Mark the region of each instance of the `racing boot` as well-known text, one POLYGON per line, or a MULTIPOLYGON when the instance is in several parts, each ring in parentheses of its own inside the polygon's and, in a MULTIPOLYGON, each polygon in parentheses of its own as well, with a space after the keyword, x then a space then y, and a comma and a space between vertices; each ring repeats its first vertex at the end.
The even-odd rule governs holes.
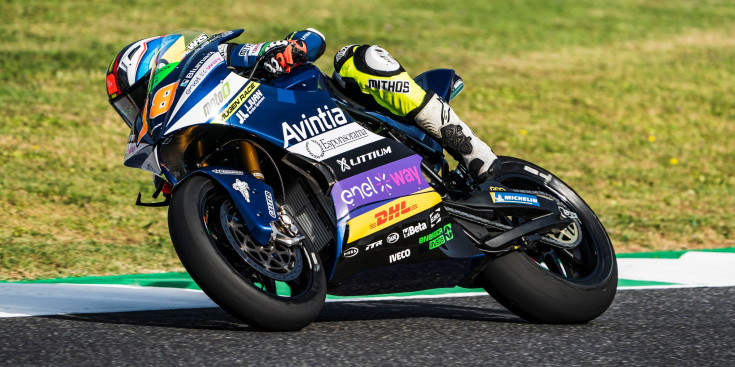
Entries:
POLYGON ((442 140, 443 147, 456 159, 462 161, 472 177, 479 182, 483 182, 490 178, 499 165, 497 157, 488 145, 474 135, 470 129, 456 114, 446 101, 435 94, 427 96, 428 100, 423 107, 419 109, 414 118, 416 123, 432 135, 442 140))

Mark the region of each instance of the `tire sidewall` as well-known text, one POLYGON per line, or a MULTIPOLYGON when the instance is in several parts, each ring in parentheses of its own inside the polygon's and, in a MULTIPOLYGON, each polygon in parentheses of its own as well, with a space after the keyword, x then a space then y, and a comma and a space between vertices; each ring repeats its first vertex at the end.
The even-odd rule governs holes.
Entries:
MULTIPOLYGON (((480 275, 480 279, 485 289, 497 300, 507 308, 528 321, 546 323, 581 323, 589 321, 601 315, 613 301, 617 286, 617 267, 613 248, 604 228, 590 207, 565 183, 542 168, 516 158, 501 157, 502 163, 498 177, 510 172, 518 174, 520 165, 534 169, 547 177, 554 177, 547 182, 548 186, 566 198, 576 211, 586 230, 585 235, 594 238, 597 255, 596 259, 600 265, 590 274, 583 279, 568 280, 554 274, 543 268, 523 252, 512 252, 490 260, 480 275)), ((523 172, 528 172, 522 167, 523 172)), ((527 173, 529 177, 533 174, 527 173)))
POLYGON ((181 183, 179 188, 173 194, 169 211, 169 227, 171 238, 179 258, 190 275, 199 286, 212 300, 229 313, 251 325, 268 330, 299 330, 314 320, 323 307, 326 296, 326 281, 323 267, 319 262, 319 255, 311 256, 313 252, 306 247, 302 253, 304 260, 304 270, 313 269, 311 287, 304 293, 295 297, 286 298, 276 297, 265 293, 248 282, 229 264, 213 242, 201 218, 200 204, 212 190, 219 189, 212 180, 204 176, 194 176, 181 183))

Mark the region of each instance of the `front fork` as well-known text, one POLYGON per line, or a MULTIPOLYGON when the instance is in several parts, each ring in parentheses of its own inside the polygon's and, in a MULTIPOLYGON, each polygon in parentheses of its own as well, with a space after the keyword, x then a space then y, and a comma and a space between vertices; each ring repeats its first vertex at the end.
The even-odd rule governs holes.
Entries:
MULTIPOLYGON (((304 237, 300 235, 297 227, 286 210, 285 205, 280 205, 278 212, 279 220, 271 222, 272 233, 271 240, 281 243, 287 246, 294 246, 300 244, 304 237)), ((265 178, 262 173, 256 149, 249 141, 242 141, 239 143, 241 158, 243 163, 244 169, 250 173, 256 178, 265 182, 265 178)))
POLYGON ((255 147, 247 141, 242 140, 244 141, 240 141, 240 149, 241 159, 243 163, 245 169, 249 172, 256 178, 264 182, 265 178, 261 170, 259 161, 255 147))

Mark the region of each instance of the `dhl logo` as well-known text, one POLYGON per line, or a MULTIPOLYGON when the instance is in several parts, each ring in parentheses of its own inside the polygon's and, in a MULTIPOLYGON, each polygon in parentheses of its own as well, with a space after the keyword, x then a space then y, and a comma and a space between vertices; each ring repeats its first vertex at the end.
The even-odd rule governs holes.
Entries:
POLYGON ((441 202, 441 196, 429 187, 416 194, 400 198, 354 218, 348 221, 349 231, 347 242, 353 242, 371 234, 375 233, 430 208, 441 202))
POLYGON ((402 214, 406 214, 412 210, 418 209, 418 204, 414 204, 406 208, 406 202, 404 199, 400 204, 396 204, 390 207, 386 210, 381 211, 375 214, 376 222, 369 225, 371 229, 381 226, 385 224, 390 220, 397 218, 402 214))

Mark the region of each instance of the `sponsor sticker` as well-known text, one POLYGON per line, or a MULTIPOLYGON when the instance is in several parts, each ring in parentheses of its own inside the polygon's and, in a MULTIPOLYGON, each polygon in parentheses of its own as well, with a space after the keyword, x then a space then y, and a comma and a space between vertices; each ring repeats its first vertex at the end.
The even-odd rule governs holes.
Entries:
POLYGON ((250 96, 243 107, 246 110, 241 109, 237 111, 236 116, 238 119, 238 123, 242 125, 250 116, 261 103, 265 100, 265 96, 263 95, 262 91, 259 90, 254 92, 252 96, 250 96))
POLYGON ((359 249, 355 247, 350 247, 342 253, 343 257, 348 258, 354 257, 359 251, 359 249))
POLYGON ((272 218, 276 218, 276 214, 275 207, 272 194, 270 191, 265 190, 265 196, 269 214, 272 218))
POLYGON ((244 173, 245 172, 236 170, 218 169, 214 169, 211 171, 217 174, 230 175, 244 175, 244 173))
POLYGON ((401 260, 405 259, 411 256, 411 252, 410 249, 407 249, 391 255, 389 255, 389 263, 392 263, 401 260))
POLYGON ((408 238, 427 229, 427 223, 422 221, 414 225, 410 225, 402 230, 403 236, 403 238, 408 238))
POLYGON ((183 93, 188 96, 200 83, 215 66, 224 61, 221 55, 217 52, 210 52, 208 57, 200 60, 192 71, 187 74, 187 87, 183 93))
POLYGON ((250 56, 258 56, 260 53, 265 43, 262 43, 258 44, 253 44, 249 49, 247 55, 250 56))
POLYGON ((412 194, 429 187, 420 169, 421 157, 417 155, 409 157, 387 164, 337 182, 332 189, 332 197, 339 216, 346 214, 348 211, 363 205, 374 202, 412 194))
POLYGON ((217 110, 231 94, 231 90, 229 82, 224 82, 221 86, 215 93, 209 95, 202 107, 202 110, 205 116, 209 116, 209 115, 217 110))
POLYGON ((343 111, 337 107, 330 109, 326 105, 322 108, 318 108, 315 114, 311 116, 301 115, 302 119, 296 123, 282 122, 283 139, 285 148, 292 144, 298 143, 348 123, 343 111))
POLYGON ((220 116, 222 121, 226 121, 232 116, 234 112, 240 108, 243 104, 256 90, 260 85, 259 83, 255 82, 249 82, 242 90, 228 105, 222 112, 220 116))
POLYGON ((206 34, 202 33, 195 39, 186 46, 187 50, 192 50, 208 39, 208 37, 206 34))
POLYGON ((391 244, 396 242, 400 239, 400 235, 399 234, 394 232, 394 233, 389 234, 386 239, 387 243, 391 244))
POLYGON ((250 202, 249 190, 249 186, 246 181, 241 181, 237 178, 236 181, 232 186, 233 188, 241 193, 247 202, 250 202))
POLYGON ((367 251, 377 247, 381 246, 383 241, 382 240, 378 240, 378 241, 371 243, 367 245, 366 246, 365 250, 367 251))
POLYGON ((538 199, 536 196, 518 193, 500 192, 490 192, 491 199, 495 203, 500 203, 521 204, 539 207, 540 205, 538 199))
POLYGON ((284 142, 290 142, 291 138, 285 138, 288 130, 285 126, 292 126, 295 135, 293 139, 300 138, 302 132, 309 137, 287 149, 288 151, 302 155, 318 161, 322 161, 384 138, 367 130, 356 123, 350 123, 343 126, 335 127, 336 125, 316 125, 309 130, 307 127, 312 125, 304 125, 303 131, 295 125, 290 125, 283 122, 284 130, 284 142), (310 132, 318 133, 321 135, 311 137, 310 132), (322 126, 331 130, 320 130, 322 126), (321 131, 327 131, 322 134, 321 131))
POLYGON ((396 224, 419 213, 427 210, 441 202, 441 196, 430 188, 423 192, 392 201, 356 217, 349 220, 347 224, 350 228, 347 242, 350 243, 360 239, 396 224))
POLYGON ((368 79, 368 88, 372 89, 383 90, 389 92, 402 94, 406 94, 410 93, 410 85, 409 81, 405 80, 398 80, 376 79, 368 79))
POLYGON ((347 157, 335 160, 339 165, 342 172, 346 172, 354 167, 366 162, 372 161, 372 160, 392 153, 392 149, 389 145, 375 150, 358 156, 347 158, 347 157))
POLYGON ((419 244, 428 243, 429 250, 436 248, 440 246, 453 239, 453 234, 450 222, 442 227, 427 235, 420 237, 419 244))
POLYGON ((243 44, 238 53, 238 57, 239 56, 245 57, 252 47, 252 45, 250 44, 245 44, 244 46, 243 44))
POLYGON ((440 222, 441 218, 440 208, 436 208, 430 215, 430 227, 432 228, 440 222))
POLYGON ((335 60, 338 62, 344 57, 347 51, 351 48, 355 46, 356 45, 347 45, 349 46, 345 46, 340 49, 335 56, 335 60))

